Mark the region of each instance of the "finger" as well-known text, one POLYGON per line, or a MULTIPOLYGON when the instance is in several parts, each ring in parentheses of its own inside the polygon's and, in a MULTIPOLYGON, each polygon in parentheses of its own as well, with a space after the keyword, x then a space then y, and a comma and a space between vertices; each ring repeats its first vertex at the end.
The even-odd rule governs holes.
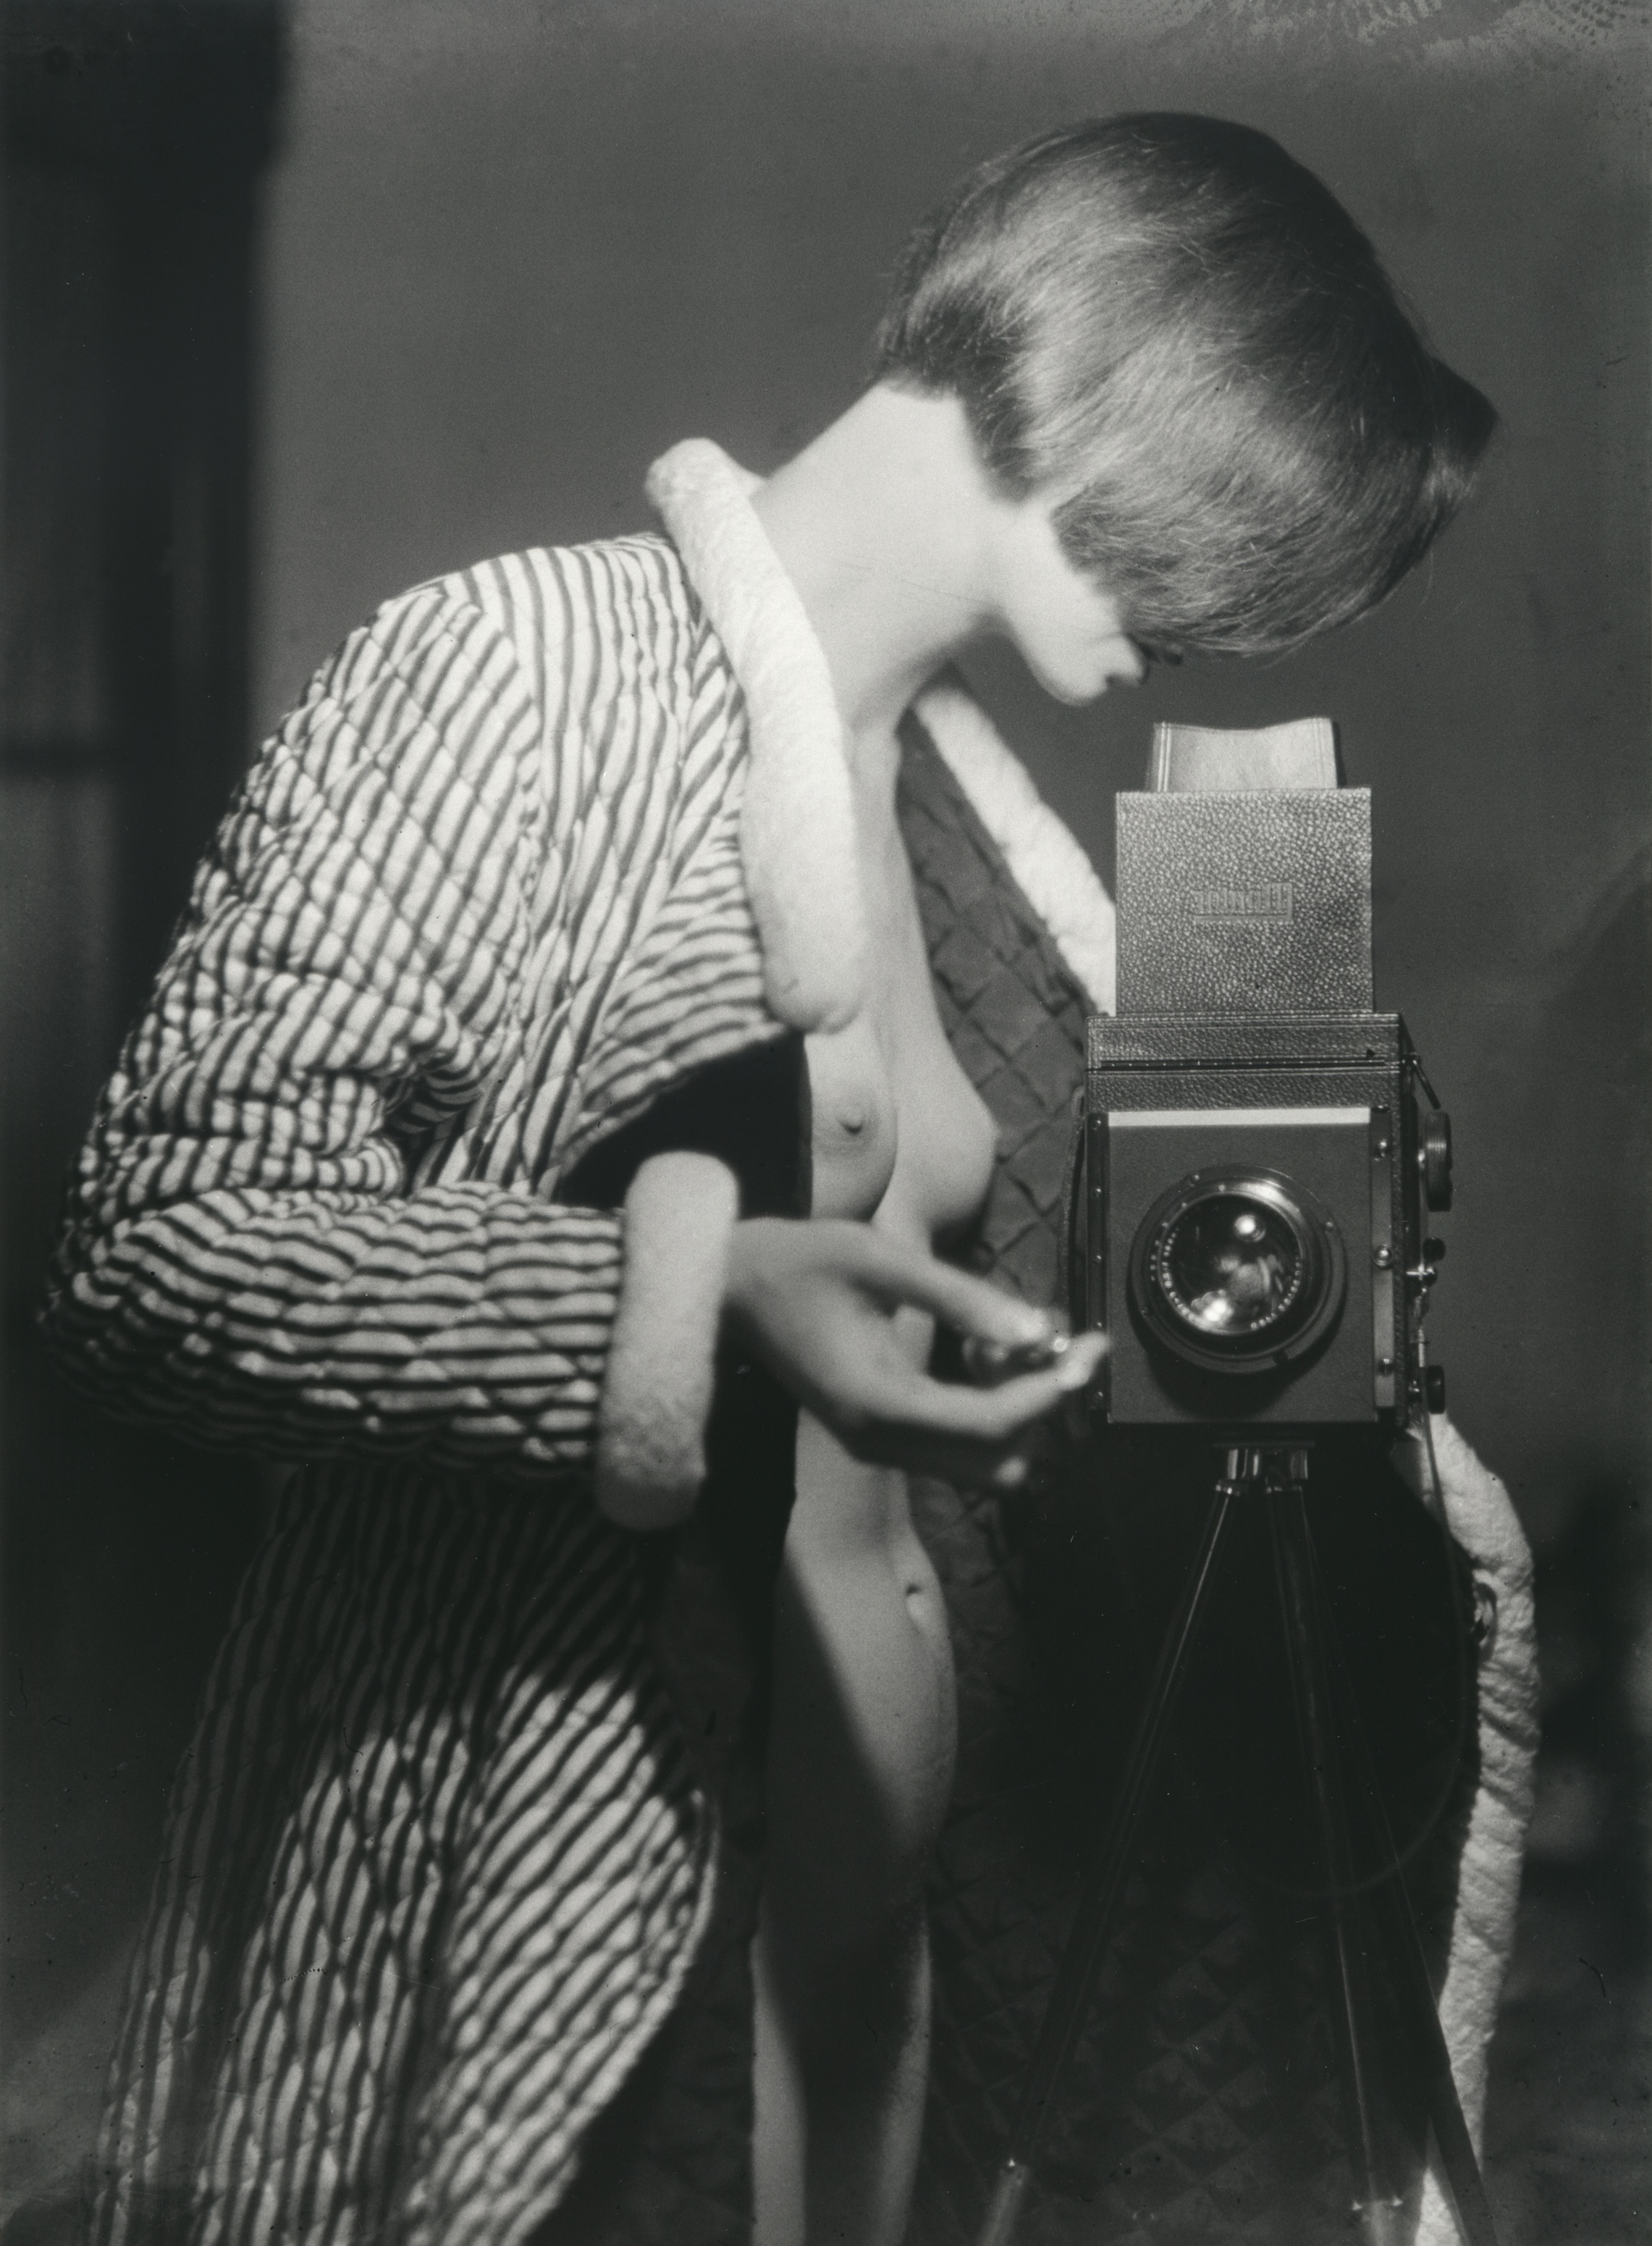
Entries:
POLYGON ((1064 1330, 1053 1330, 1047 1337, 1030 1346, 1011 1349, 996 1341, 988 1341, 973 1334, 962 1344, 962 1357, 967 1377, 976 1385, 991 1385, 1022 1372, 1050 1369, 1064 1352, 1071 1337, 1064 1330))
POLYGON ((882 1401, 882 1414, 887 1425, 902 1425, 919 1433, 958 1438, 985 1443, 1006 1443, 1090 1384, 1105 1351, 1105 1337, 1091 1332, 1078 1338, 1053 1369, 1019 1376, 989 1390, 950 1385, 915 1372, 882 1401))
POLYGON ((930 1312, 966 1336, 1010 1351, 1046 1344, 1059 1329, 1050 1316, 970 1274, 872 1234, 870 1252, 860 1278, 891 1307, 905 1303, 930 1312))

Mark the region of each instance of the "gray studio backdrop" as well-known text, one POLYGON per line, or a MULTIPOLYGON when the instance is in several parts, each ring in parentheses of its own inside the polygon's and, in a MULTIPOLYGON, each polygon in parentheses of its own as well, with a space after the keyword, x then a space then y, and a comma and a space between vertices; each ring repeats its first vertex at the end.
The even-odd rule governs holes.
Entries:
MULTIPOLYGON (((255 732, 275 722, 327 650, 385 595, 485 554, 644 526, 643 468, 676 437, 710 434, 758 471, 775 465, 853 396, 885 276, 906 228, 962 168, 1012 140, 1075 113, 1128 106, 1212 109, 1268 129, 1322 175, 1372 234, 1443 353, 1492 396, 1506 425, 1480 498, 1427 569, 1378 616, 1320 648, 1258 670, 1194 664, 1080 712, 1045 704, 1007 657, 972 673, 1046 794, 1107 873, 1114 790, 1139 785, 1155 718, 1249 725, 1320 711, 1337 720, 1346 779, 1375 789, 1378 1004, 1402 1008, 1457 1125, 1459 1193, 1434 1327, 1455 1418, 1508 1480, 1570 1617, 1559 1654, 1596 1679, 1595 1719, 1623 1730, 1618 1759, 1597 1769, 1586 1736, 1549 1758, 1556 1861, 1623 1846, 1637 1719, 1626 1681, 1635 1616, 1617 1605, 1645 1563, 1648 750, 1642 63, 1632 9, 1453 1, 1287 7, 1200 0, 310 0, 295 11, 281 142, 267 183, 257 403, 251 702, 255 732), (1565 1555, 1587 1546, 1595 1573, 1577 1587, 1565 1555), (1595 1678, 1608 1637, 1627 1657, 1595 1678)), ((128 1860, 79 1936, 45 1842, 11 1954, 29 2016, 79 2114, 158 1827, 158 1780, 119 1826, 128 1860), (41 1962, 44 1935, 68 1966, 59 2004, 41 1962)), ((180 1547, 173 1610, 68 1608, 45 1660, 80 1674, 142 1672, 175 1637, 204 1647, 225 1605, 240 1535, 198 1526, 180 1547)), ((145 1747, 156 1772, 181 1742, 168 1733, 145 1747)), ((181 1725, 182 1683, 153 1723, 181 1725)))

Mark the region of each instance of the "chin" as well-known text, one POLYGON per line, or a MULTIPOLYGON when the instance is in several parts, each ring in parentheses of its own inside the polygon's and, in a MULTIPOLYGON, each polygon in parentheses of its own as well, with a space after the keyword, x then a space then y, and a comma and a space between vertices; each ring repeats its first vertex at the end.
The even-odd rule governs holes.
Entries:
POLYGON ((1082 707, 1101 698, 1106 691, 1110 681, 1106 676, 1098 678, 1092 676, 1081 678, 1053 673, 1038 667, 1031 667, 1034 678, 1044 692, 1058 703, 1070 707, 1082 707))

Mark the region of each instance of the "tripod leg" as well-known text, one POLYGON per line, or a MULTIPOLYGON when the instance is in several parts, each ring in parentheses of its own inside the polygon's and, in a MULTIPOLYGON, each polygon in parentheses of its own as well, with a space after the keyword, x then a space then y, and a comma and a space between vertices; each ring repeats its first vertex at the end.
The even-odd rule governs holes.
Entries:
POLYGON ((1367 1882, 1382 1952, 1424 2098, 1439 2172, 1464 2246, 1499 2246, 1495 2219, 1462 2109, 1417 1926, 1364 1735, 1353 1704, 1344 1664, 1337 1655, 1335 1628, 1315 1563, 1305 1513, 1301 1530, 1309 1593, 1322 1652, 1335 1664, 1347 1719, 1344 1727, 1355 1751, 1356 1780, 1377 1864, 1377 1877, 1367 1882))
POLYGON ((1423 2088, 1441 2178, 1465 2246, 1499 2246, 1494 2215, 1458 2094, 1449 2051, 1440 2023, 1416 1923, 1398 1871, 1376 1891, 1373 1900, 1383 1926, 1386 1957, 1423 2088))
POLYGON ((1091 1861, 1064 1949, 979 2240, 979 2246, 1009 2246, 1056 2091, 1086 2016, 1152 1777, 1216 1576, 1217 1562, 1246 1464, 1242 1454, 1229 1453, 1227 1474, 1219 1481, 1201 1542, 1162 1646, 1152 1681, 1105 1831, 1091 1861))
POLYGON ((1353 1862, 1308 1521, 1302 1486, 1295 1482, 1271 1494, 1270 1507, 1281 1608, 1299 1732, 1314 1803, 1320 1864, 1325 1888, 1326 1950, 1354 2192, 1353 2211, 1366 2246, 1398 2246, 1404 2195, 1397 2184, 1392 2121, 1382 2093, 1382 2060, 1374 2043, 1368 1962, 1359 1936, 1360 1914, 1355 1906, 1353 1862))

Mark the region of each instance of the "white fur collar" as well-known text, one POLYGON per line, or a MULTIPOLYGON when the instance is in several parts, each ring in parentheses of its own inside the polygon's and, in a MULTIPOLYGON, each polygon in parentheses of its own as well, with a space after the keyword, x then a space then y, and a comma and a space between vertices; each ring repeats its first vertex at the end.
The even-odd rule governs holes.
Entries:
MULTIPOLYGON (((751 761, 742 817, 742 857, 765 957, 766 994, 777 1017, 804 1030, 841 1028, 860 1011, 866 949, 852 793, 842 728, 826 658, 798 596, 749 501, 758 481, 707 439, 689 439, 670 450, 650 468, 646 486, 727 653, 746 698, 751 761)), ((1091 1002, 1106 1011, 1113 1006, 1112 906, 1079 846, 1048 807, 982 710, 956 685, 938 685, 919 698, 915 711, 1091 1002)))
POLYGON ((720 638, 746 698, 751 760, 742 813, 742 857, 765 959, 766 996, 777 1016, 796 1028, 841 1028, 858 1013, 862 997, 865 942, 852 793, 840 718, 827 664, 802 603, 748 500, 758 482, 709 440, 691 439, 677 445, 650 468, 646 486, 720 638))

